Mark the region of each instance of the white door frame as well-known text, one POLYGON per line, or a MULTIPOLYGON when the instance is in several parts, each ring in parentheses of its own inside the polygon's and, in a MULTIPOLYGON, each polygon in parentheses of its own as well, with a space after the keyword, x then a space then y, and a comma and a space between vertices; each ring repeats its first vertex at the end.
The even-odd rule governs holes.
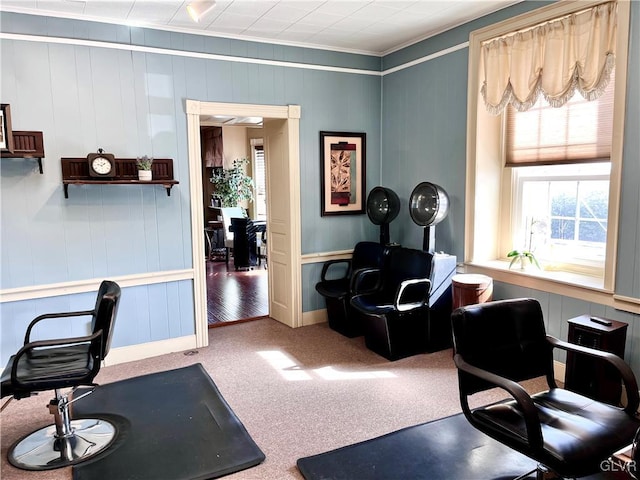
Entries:
MULTIPOLYGON (((196 348, 208 346, 208 336, 205 251, 204 246, 204 213, 202 207, 202 173, 200 137, 200 115, 222 115, 243 117, 250 116, 259 116, 265 118, 286 119, 290 127, 290 131, 295 133, 289 137, 290 198, 291 242, 291 257, 290 261, 293 290, 293 317, 291 325, 296 327, 302 325, 301 274, 301 232, 300 195, 299 132, 300 106, 295 105, 283 106, 205 102, 187 99, 186 104, 191 216, 192 256, 194 275, 194 307, 196 342, 196 348)), ((277 281, 270 271, 270 283, 277 281)))

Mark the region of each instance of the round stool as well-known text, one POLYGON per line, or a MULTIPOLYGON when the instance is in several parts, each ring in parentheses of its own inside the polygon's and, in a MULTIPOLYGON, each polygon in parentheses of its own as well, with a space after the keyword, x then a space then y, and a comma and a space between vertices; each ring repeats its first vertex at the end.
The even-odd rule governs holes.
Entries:
POLYGON ((457 274, 452 277, 453 303, 453 310, 460 307, 473 304, 483 303, 492 300, 493 286, 493 279, 489 276, 478 274, 457 274))

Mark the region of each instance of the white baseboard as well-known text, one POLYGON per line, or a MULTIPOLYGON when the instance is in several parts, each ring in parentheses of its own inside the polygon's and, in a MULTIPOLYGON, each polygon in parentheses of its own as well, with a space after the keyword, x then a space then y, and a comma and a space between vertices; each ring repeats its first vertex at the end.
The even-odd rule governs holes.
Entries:
MULTIPOLYGON (((305 326, 327 322, 327 313, 326 309, 320 309, 318 310, 303 312, 302 325, 305 326)), ((554 360, 554 376, 557 381, 564 383, 565 379, 566 366, 564 363, 554 360)))
POLYGON ((196 335, 175 338, 153 342, 114 348, 111 349, 104 361, 104 366, 109 366, 153 357, 169 353, 177 352, 196 348, 196 335))
POLYGON ((305 326, 322 323, 327 323, 327 314, 326 309, 319 309, 319 310, 303 312, 302 319, 302 326, 305 326))

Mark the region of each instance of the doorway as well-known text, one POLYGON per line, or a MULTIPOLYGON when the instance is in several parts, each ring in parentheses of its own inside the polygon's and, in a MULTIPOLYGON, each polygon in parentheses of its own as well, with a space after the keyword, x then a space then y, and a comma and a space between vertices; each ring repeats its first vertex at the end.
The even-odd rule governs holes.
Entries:
MULTIPOLYGON (((220 327, 234 323, 268 316, 268 290, 269 272, 267 266, 265 226, 268 222, 266 207, 266 175, 262 121, 261 117, 240 117, 216 116, 201 116, 200 124, 203 182, 203 206, 207 253, 206 266, 207 318, 209 328, 220 327), (219 184, 222 179, 242 187, 240 201, 229 197, 229 191, 224 185, 218 186, 211 181, 213 176, 219 184), (229 233, 231 216, 245 216, 249 218, 239 232, 229 233), (223 208, 232 205, 240 207, 233 215, 225 214, 223 208), (238 173, 223 176, 222 171, 238 173), (252 196, 253 200, 247 199, 247 193, 252 196)), ((242 224, 236 222, 236 229, 242 224)))
POLYGON ((202 204, 202 175, 200 137, 201 119, 216 115, 227 115, 231 117, 259 116, 263 118, 265 156, 270 159, 266 170, 267 188, 270 194, 267 200, 267 216, 269 220, 267 227, 267 251, 270 279, 268 292, 270 317, 292 327, 302 326, 301 282, 300 183, 299 160, 299 129, 300 107, 295 105, 282 106, 217 103, 186 100, 189 163, 190 203, 192 231, 192 250, 194 277, 194 302, 196 347, 208 346, 208 331, 206 305, 206 266, 204 252, 204 222, 202 204))

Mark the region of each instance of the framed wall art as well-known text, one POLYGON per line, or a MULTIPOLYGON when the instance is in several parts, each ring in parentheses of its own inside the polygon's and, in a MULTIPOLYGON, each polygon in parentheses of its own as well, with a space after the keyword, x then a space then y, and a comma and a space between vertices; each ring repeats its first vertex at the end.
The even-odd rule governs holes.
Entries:
POLYGON ((14 147, 12 128, 11 121, 10 104, 0 104, 0 151, 13 153, 14 147))
POLYGON ((365 210, 366 148, 366 133, 349 133, 320 131, 321 182, 321 215, 363 214, 365 210))

